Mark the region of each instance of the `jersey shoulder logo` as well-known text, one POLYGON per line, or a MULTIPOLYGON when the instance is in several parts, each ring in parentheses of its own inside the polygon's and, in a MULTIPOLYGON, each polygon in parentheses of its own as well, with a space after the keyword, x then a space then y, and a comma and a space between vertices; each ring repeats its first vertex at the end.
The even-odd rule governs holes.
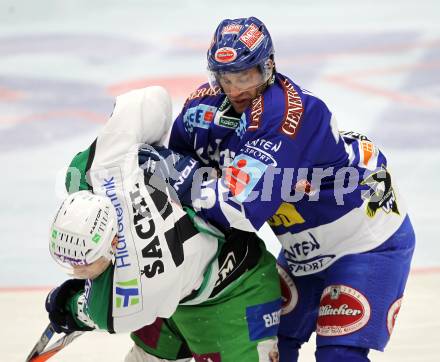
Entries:
POLYGON ((369 217, 374 217, 379 209, 382 209, 386 214, 394 213, 400 216, 400 213, 397 204, 397 198, 392 185, 391 176, 383 164, 378 172, 373 173, 364 179, 361 183, 361 185, 368 185, 370 190, 363 191, 362 198, 368 200, 366 208, 366 212, 369 217))
POLYGON ((304 110, 302 101, 298 93, 288 79, 284 78, 281 78, 281 84, 283 88, 285 100, 285 110, 284 114, 283 121, 280 127, 280 131, 284 134, 293 139, 296 137, 304 110))

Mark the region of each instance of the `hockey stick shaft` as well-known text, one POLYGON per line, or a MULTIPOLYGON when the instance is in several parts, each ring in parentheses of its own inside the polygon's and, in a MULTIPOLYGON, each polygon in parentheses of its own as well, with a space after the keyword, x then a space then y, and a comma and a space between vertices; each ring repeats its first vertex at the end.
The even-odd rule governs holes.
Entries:
POLYGON ((50 324, 45 330, 39 341, 38 341, 26 360, 26 362, 42 362, 46 361, 85 332, 78 331, 67 334, 60 338, 48 348, 44 349, 55 332, 50 324))
POLYGON ((31 361, 33 357, 39 355, 45 348, 54 334, 55 334, 55 330, 53 328, 51 324, 50 324, 44 329, 43 333, 31 351, 26 359, 26 362, 31 361))

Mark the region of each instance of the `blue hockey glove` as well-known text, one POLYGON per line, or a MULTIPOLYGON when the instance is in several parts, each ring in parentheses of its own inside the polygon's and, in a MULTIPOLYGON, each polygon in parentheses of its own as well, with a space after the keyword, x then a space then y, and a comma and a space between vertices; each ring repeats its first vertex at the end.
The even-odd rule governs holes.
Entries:
POLYGON ((144 175, 155 175, 161 179, 166 181, 175 191, 180 202, 187 205, 191 205, 191 187, 195 171, 200 167, 200 163, 190 156, 185 156, 161 146, 153 146, 146 144, 139 149, 139 165, 144 171, 144 175))
POLYGON ((66 305, 69 299, 78 292, 84 289, 85 284, 85 280, 71 279, 66 281, 58 287, 53 289, 47 296, 45 304, 46 311, 48 312, 50 321, 57 333, 69 333, 80 330, 93 330, 90 328, 78 326, 70 312, 66 309, 66 305))

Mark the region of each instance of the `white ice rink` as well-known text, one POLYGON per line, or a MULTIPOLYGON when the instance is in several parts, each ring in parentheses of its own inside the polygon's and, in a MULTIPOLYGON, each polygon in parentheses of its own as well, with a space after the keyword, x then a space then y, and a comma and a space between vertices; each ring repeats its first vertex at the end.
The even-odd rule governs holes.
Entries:
MULTIPOLYGON (((205 79, 205 54, 215 28, 221 19, 255 15, 266 23, 274 39, 278 69, 325 100, 337 117, 340 129, 359 131, 366 134, 386 152, 401 191, 406 199, 417 236, 417 246, 406 296, 393 336, 386 353, 371 353, 372 361, 440 361, 437 347, 440 336, 440 190, 440 10, 439 0, 380 0, 362 2, 345 0, 202 1, 180 0, 118 1, 44 0, 36 1, 0 0, 0 161, 2 165, 0 195, 1 250, 0 259, 0 361, 23 361, 47 322, 42 303, 48 289, 64 279, 50 258, 46 241, 50 221, 63 195, 63 176, 65 167, 76 152, 88 146, 112 109, 114 96, 131 88, 161 83, 172 93, 176 114, 190 91, 205 79)), ((127 336, 100 335, 82 337, 51 360, 66 361, 121 361, 130 343, 127 336)), ((313 348, 306 345, 302 361, 313 361, 313 348)), ((277 243, 271 240, 270 249, 276 253, 277 243)))

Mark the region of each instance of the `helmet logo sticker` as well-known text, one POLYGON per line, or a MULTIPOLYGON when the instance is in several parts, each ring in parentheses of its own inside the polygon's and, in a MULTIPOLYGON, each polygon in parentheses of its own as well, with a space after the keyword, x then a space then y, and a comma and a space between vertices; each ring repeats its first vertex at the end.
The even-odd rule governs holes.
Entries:
POLYGON ((248 49, 253 50, 261 43, 265 36, 264 35, 261 31, 259 31, 257 26, 253 23, 252 23, 244 33, 240 36, 239 40, 246 45, 248 49))
POLYGON ((219 48, 215 53, 215 60, 221 63, 227 63, 231 62, 236 59, 237 55, 236 50, 230 47, 222 47, 224 48, 219 48))
POLYGON ((242 25, 238 24, 229 24, 225 26, 224 26, 221 32, 222 35, 229 35, 238 34, 240 31, 242 27, 242 25))

